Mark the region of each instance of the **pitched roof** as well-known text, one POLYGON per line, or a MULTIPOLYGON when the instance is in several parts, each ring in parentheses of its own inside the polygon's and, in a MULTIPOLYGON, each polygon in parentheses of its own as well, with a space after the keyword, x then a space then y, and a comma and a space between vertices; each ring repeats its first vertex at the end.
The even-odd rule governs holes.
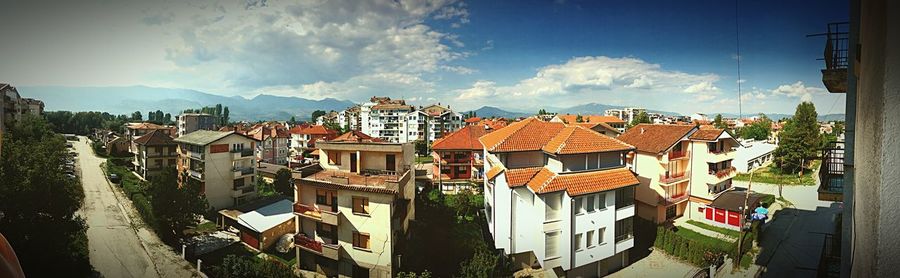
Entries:
POLYGON ((577 196, 585 194, 607 191, 635 185, 640 183, 633 172, 626 168, 618 168, 606 170, 577 173, 560 174, 556 174, 546 168, 542 168, 527 185, 531 190, 538 194, 565 191, 571 196, 577 196))
POLYGON ((472 117, 465 120, 466 123, 477 123, 482 120, 478 117, 472 117))
POLYGON ((296 134, 318 135, 330 135, 337 134, 337 132, 333 130, 331 130, 322 125, 313 125, 306 128, 300 129, 298 133, 296 134))
POLYGON ((138 138, 133 140, 134 144, 149 146, 154 146, 177 145, 170 136, 158 130, 152 130, 152 131, 138 138))
POLYGON ((634 147, 611 137, 600 134, 592 130, 579 126, 567 126, 554 136, 542 149, 545 152, 553 154, 565 154, 588 153, 616 151, 630 150, 634 149, 634 147))
POLYGON ((553 123, 541 121, 534 118, 527 118, 527 119, 514 123, 483 136, 479 139, 486 149, 491 152, 539 151, 566 126, 561 123, 553 123))
POLYGON ((505 170, 504 167, 498 166, 494 166, 486 173, 486 177, 489 181, 490 180, 494 178, 505 170))
POLYGON ((126 128, 131 129, 163 129, 168 128, 170 127, 162 126, 157 124, 146 122, 140 122, 138 123, 128 123, 126 124, 126 128))
POLYGON ((510 169, 506 171, 506 176, 508 186, 512 188, 526 185, 540 170, 545 168, 541 167, 532 167, 530 168, 524 168, 510 169))
POLYGON ((653 153, 661 153, 668 149, 690 132, 695 129, 695 126, 689 125, 675 125, 653 124, 640 124, 629 129, 616 138, 634 146, 639 151, 653 153))
POLYGON ((204 146, 219 140, 233 134, 237 134, 252 140, 256 140, 256 139, 233 132, 212 131, 206 130, 197 130, 174 139, 175 142, 185 143, 195 145, 199 145, 204 146))
POLYGON ((724 129, 700 129, 692 134, 689 138, 693 140, 715 141, 724 131, 724 129))
POLYGON ((483 146, 478 139, 482 136, 491 132, 491 131, 480 125, 470 125, 457 130, 435 141, 432 146, 432 149, 439 150, 482 150, 483 146))
MULTIPOLYGON (((618 118, 614 116, 596 115, 581 115, 582 119, 582 123, 596 123, 600 122, 607 123, 625 123, 625 121, 618 118)), ((573 114, 564 114, 562 115, 557 115, 557 117, 565 122, 570 124, 579 123, 577 119, 579 115, 573 114)))
POLYGON ((596 127, 599 126, 616 134, 621 134, 621 132, 616 128, 604 122, 597 122, 595 123, 577 123, 573 125, 576 125, 581 126, 592 130, 596 127))
POLYGON ((354 142, 363 143, 384 142, 381 139, 372 137, 360 131, 354 130, 350 131, 330 140, 325 141, 328 142, 354 142))

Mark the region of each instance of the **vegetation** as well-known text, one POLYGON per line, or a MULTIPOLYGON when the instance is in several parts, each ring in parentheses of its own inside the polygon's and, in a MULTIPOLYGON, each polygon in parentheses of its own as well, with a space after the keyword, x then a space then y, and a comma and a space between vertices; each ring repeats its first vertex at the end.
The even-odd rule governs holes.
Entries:
POLYGON ((256 179, 256 188, 257 196, 262 197, 266 197, 275 195, 277 193, 273 184, 265 181, 260 174, 257 174, 256 179))
POLYGON ((173 243, 184 236, 184 232, 187 228, 198 224, 198 216, 203 214, 209 205, 201 191, 201 186, 198 181, 190 178, 187 173, 183 173, 181 187, 178 182, 178 174, 174 168, 169 167, 161 171, 160 175, 152 178, 147 188, 150 198, 150 202, 157 232, 163 241, 173 243))
POLYGON ((723 118, 721 114, 717 114, 714 119, 713 123, 714 127, 720 129, 724 129, 728 128, 728 127, 727 123, 723 120, 723 118))
MULTIPOLYGON (((812 161, 800 176, 799 173, 785 173, 779 168, 773 164, 769 166, 756 169, 753 174, 753 183, 761 183, 787 185, 815 185, 814 170, 821 161, 812 161)), ((738 173, 734 178, 734 180, 743 181, 750 181, 750 173, 738 173)))
POLYGON ((220 265, 216 265, 212 267, 211 276, 219 278, 293 278, 294 276, 290 268, 276 261, 252 257, 228 255, 220 265))
POLYGON ((153 123, 160 124, 171 124, 175 122, 173 122, 171 114, 167 113, 163 113, 162 111, 158 110, 156 112, 152 111, 148 112, 148 121, 153 123))
POLYGON ((822 147, 823 142, 819 132, 819 125, 817 121, 817 114, 813 103, 809 102, 802 102, 797 107, 793 117, 785 124, 783 130, 779 136, 779 145, 773 153, 775 165, 779 168, 781 173, 791 174, 801 172, 805 167, 811 157, 815 157, 818 150, 822 147))
POLYGON ((291 182, 292 180, 292 174, 290 170, 286 168, 283 168, 276 172, 276 176, 274 182, 274 190, 282 195, 287 196, 293 196, 293 190, 291 182))
POLYGON ((311 115, 311 121, 314 122, 315 122, 317 118, 326 114, 327 112, 323 110, 315 110, 311 115))
MULTIPOLYGON (((426 140, 416 140, 415 142, 415 146, 416 154, 420 157, 431 157, 430 155, 430 151, 431 147, 426 140)), ((420 158, 417 158, 417 163, 419 159, 420 158)))
POLYGON ((544 115, 553 114, 549 112, 548 112, 544 109, 540 109, 537 114, 538 115, 544 115))
POLYGON ((200 109, 188 109, 183 112, 188 113, 200 113, 209 114, 215 116, 217 120, 217 124, 221 126, 227 125, 230 123, 229 114, 229 108, 220 104, 216 104, 215 106, 207 106, 200 109))
POLYGON ((654 247, 694 265, 700 267, 708 266, 714 263, 725 254, 728 254, 732 247, 732 243, 716 238, 706 236, 685 228, 678 228, 674 231, 661 226, 657 227, 657 237, 654 243, 654 247))
POLYGON ((433 161, 433 157, 431 156, 417 156, 415 160, 416 163, 432 163, 433 161))
POLYGON ((104 112, 97 112, 93 111, 89 112, 51 111, 45 112, 45 117, 49 123, 52 129, 58 133, 66 133, 84 135, 88 135, 94 129, 108 129, 119 133, 123 132, 123 125, 131 120, 130 116, 126 115, 114 115, 104 112))
POLYGON ((627 128, 629 128, 637 125, 643 123, 651 123, 649 116, 646 112, 642 111, 640 113, 636 115, 628 125, 627 128))
POLYGON ((426 270, 426 271, 423 272, 418 274, 414 272, 401 272, 397 273, 397 278, 430 278, 432 277, 431 272, 430 272, 426 270))
POLYGON ((62 273, 69 277, 92 277, 93 269, 89 261, 88 240, 86 234, 87 226, 83 218, 75 214, 82 205, 85 197, 80 181, 68 178, 61 167, 67 152, 64 138, 53 132, 46 120, 31 116, 25 116, 4 133, 0 163, 0 230, 14 248, 24 272, 31 277, 55 277, 62 273))
POLYGON ((747 126, 741 129, 740 136, 745 139, 763 140, 767 140, 771 134, 772 128, 772 122, 765 114, 760 114, 758 120, 747 126))
POLYGON ((740 237, 740 232, 729 229, 724 228, 711 225, 699 221, 691 220, 687 220, 687 223, 701 228, 719 233, 736 239, 740 237))

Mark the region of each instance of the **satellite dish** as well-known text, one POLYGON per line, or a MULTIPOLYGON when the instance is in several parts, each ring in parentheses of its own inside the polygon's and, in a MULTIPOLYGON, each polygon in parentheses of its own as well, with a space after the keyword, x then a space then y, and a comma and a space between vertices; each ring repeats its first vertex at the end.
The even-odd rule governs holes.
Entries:
POLYGON ((294 245, 294 235, 293 233, 289 233, 284 235, 279 238, 275 245, 275 250, 281 253, 286 253, 293 249, 294 245))

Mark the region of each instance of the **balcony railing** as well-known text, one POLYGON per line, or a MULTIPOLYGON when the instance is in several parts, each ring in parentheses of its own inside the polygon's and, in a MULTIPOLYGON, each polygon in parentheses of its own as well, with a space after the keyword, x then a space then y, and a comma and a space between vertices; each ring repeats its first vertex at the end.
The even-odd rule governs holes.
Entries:
POLYGON ((615 237, 615 242, 618 243, 632 238, 633 236, 633 234, 629 232, 628 233, 618 234, 615 237))
POLYGON ((819 194, 819 200, 826 201, 842 201, 844 170, 844 155, 843 142, 833 142, 822 151, 822 163, 819 170, 820 186, 818 190, 819 194))
POLYGON ((323 207, 328 207, 328 209, 323 210, 316 206, 309 205, 301 203, 294 203, 294 212, 299 215, 309 218, 313 220, 322 222, 330 225, 337 226, 340 213, 340 210, 336 210, 332 211, 330 207, 323 205, 323 207))
POLYGON ((203 180, 203 175, 201 172, 193 170, 188 170, 188 173, 190 177, 200 180, 203 180))
POLYGON ((683 192, 679 194, 671 195, 667 196, 664 198, 667 203, 672 204, 678 203, 688 199, 689 195, 684 192, 683 192))
POLYGON ((726 168, 716 170, 716 169, 708 171, 710 175, 714 175, 718 178, 720 179, 728 177, 736 171, 735 167, 731 166, 726 168))
POLYGON ((659 182, 663 184, 670 184, 682 181, 689 179, 690 175, 690 171, 683 171, 685 172, 675 173, 668 173, 668 176, 666 173, 660 174, 659 182))
POLYGON ((234 167, 233 170, 235 172, 235 176, 240 176, 253 174, 254 170, 252 167, 234 167))
POLYGON ((188 153, 189 157, 194 159, 203 160, 204 158, 204 153, 198 152, 189 151, 188 153))
POLYGON ((685 158, 689 156, 689 151, 685 150, 679 151, 674 151, 674 150, 668 152, 668 159, 671 160, 681 159, 685 158))
POLYGON ((303 234, 297 234, 295 237, 295 244, 300 246, 313 252, 322 253, 323 249, 323 243, 315 240, 303 234))
POLYGON ((840 22, 838 23, 828 23, 826 33, 808 35, 808 37, 819 36, 826 36, 823 57, 817 60, 825 60, 825 69, 822 70, 822 81, 830 93, 846 93, 848 85, 849 49, 850 46, 849 35, 850 24, 846 22, 840 22))

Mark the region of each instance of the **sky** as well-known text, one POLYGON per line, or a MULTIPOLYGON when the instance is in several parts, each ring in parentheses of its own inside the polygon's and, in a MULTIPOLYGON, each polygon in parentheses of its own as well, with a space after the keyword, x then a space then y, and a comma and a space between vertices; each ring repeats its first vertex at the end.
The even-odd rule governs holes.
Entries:
POLYGON ((123 1, 101 0, 67 1, 1 1, 1 8, 0 81, 20 86, 144 86, 193 89, 219 95, 252 97, 261 94, 302 97, 312 99, 333 98, 361 102, 374 95, 406 99, 415 104, 444 103, 460 110, 491 106, 518 111, 568 107, 588 103, 632 106, 689 114, 697 112, 791 113, 800 101, 814 101, 819 114, 843 113, 844 94, 828 94, 821 82, 823 38, 806 38, 807 34, 823 32, 828 22, 848 21, 848 1, 578 1, 574 0, 540 1, 390 0, 356 1, 330 0, 296 1, 254 0, 234 1, 123 1))

